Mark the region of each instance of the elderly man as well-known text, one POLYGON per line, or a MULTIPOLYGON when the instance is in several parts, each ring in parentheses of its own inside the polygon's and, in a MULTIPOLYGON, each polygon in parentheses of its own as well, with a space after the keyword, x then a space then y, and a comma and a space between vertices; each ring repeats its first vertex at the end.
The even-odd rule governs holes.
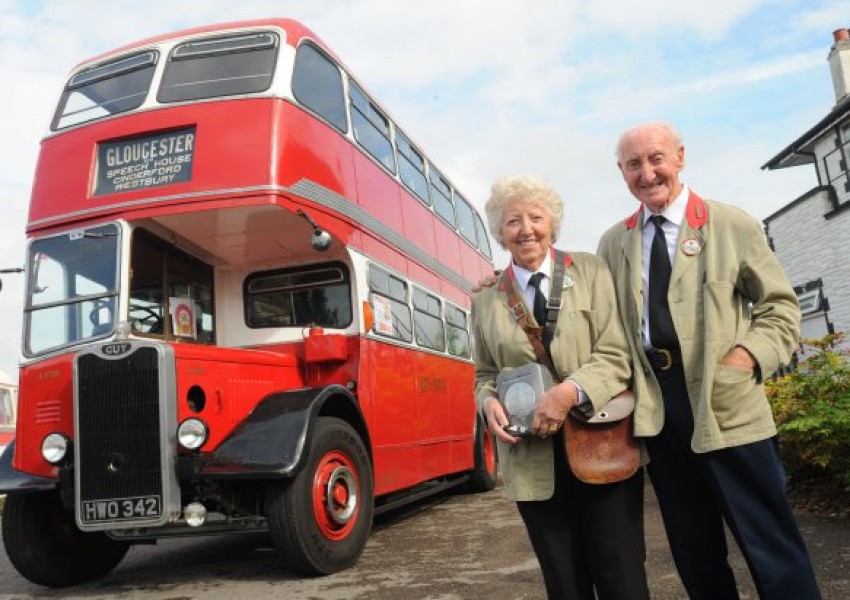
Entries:
POLYGON ((618 166, 630 191, 642 204, 634 214, 610 228, 600 241, 598 254, 606 260, 614 278, 618 304, 634 363, 633 389, 637 397, 635 435, 644 437, 650 457, 648 472, 657 495, 676 566, 691 599, 720 600, 739 597, 734 576, 728 563, 724 521, 733 534, 746 559, 761 599, 804 600, 821 598, 806 548, 785 495, 784 476, 775 438, 776 430, 761 380, 789 360, 798 337, 799 309, 793 289, 767 244, 760 223, 737 208, 701 198, 678 179, 685 164, 685 150, 679 135, 666 123, 646 123, 622 134, 617 149, 618 166))

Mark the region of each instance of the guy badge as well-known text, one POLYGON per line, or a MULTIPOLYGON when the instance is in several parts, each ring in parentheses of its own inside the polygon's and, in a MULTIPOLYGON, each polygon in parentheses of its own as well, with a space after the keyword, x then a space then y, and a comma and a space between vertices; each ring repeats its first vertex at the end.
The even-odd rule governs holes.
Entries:
POLYGON ((697 239, 693 238, 688 238, 682 242, 681 247, 683 253, 688 256, 692 256, 697 255, 701 251, 702 247, 700 243, 697 239))
POLYGON ((567 289, 572 288, 575 284, 575 282, 572 276, 568 274, 565 274, 563 282, 562 289, 567 289))

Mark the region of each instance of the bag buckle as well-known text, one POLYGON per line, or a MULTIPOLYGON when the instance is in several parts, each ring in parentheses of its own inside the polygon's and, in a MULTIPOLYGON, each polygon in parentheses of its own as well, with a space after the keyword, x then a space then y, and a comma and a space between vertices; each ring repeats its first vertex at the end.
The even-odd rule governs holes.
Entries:
POLYGON ((516 321, 520 321, 527 313, 526 309, 524 304, 520 302, 512 306, 509 305, 507 308, 513 317, 516 321))

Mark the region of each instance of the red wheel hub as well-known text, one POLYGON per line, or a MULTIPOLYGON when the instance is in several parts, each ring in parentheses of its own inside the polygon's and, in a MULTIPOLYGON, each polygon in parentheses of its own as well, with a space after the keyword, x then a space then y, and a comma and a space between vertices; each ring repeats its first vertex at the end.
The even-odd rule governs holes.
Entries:
POLYGON ((319 529, 326 538, 337 541, 346 538, 352 531, 357 521, 360 500, 359 481, 355 465, 343 452, 331 451, 324 455, 317 465, 313 482, 312 494, 314 518, 319 529))

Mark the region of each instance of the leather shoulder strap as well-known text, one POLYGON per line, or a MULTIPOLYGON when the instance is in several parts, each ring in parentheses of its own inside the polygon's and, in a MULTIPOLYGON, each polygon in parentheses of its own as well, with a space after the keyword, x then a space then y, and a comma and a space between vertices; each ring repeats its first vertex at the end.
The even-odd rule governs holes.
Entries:
POLYGON ((542 338, 548 354, 548 348, 553 338, 557 323, 558 315, 562 307, 562 297, 564 276, 567 263, 568 257, 564 252, 556 249, 554 253, 553 275, 550 284, 549 295, 547 299, 546 316, 542 338))
MULTIPOLYGON (((527 335, 538 361, 543 365, 547 367, 555 382, 561 383, 562 379, 557 372, 541 335, 544 328, 533 325, 524 303, 520 298, 508 268, 502 273, 499 288, 507 293, 507 309, 527 335)), ((554 312, 554 317, 556 322, 559 306, 554 312)), ((547 305, 547 324, 549 320, 549 309, 547 305)), ((563 261, 559 262, 563 265, 563 261)))

